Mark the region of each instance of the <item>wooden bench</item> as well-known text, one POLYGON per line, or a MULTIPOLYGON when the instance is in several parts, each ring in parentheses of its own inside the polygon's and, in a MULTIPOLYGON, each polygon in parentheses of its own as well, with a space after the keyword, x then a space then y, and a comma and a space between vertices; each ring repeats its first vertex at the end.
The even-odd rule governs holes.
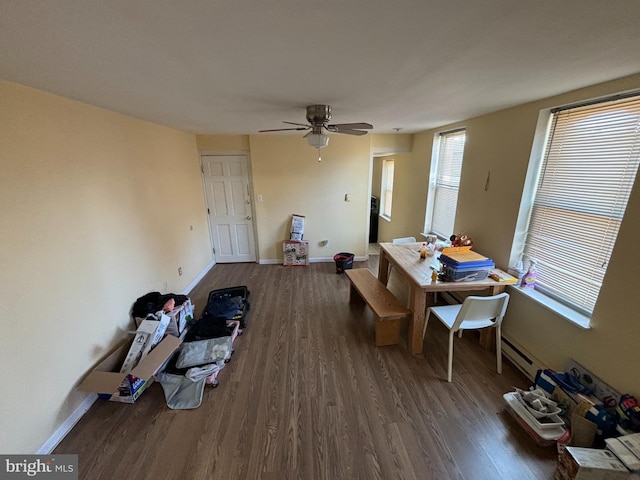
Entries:
POLYGON ((351 284, 349 295, 349 301, 353 303, 365 301, 369 306, 376 317, 375 334, 375 346, 394 345, 399 343, 400 331, 400 321, 410 315, 411 311, 405 306, 366 268, 344 270, 351 284))

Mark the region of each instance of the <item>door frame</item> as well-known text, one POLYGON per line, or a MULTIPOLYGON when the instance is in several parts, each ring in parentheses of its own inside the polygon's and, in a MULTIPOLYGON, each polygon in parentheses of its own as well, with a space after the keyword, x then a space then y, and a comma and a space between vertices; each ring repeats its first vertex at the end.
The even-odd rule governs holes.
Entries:
MULTIPOLYGON (((253 181, 251 156, 249 150, 225 150, 221 151, 213 150, 207 150, 203 151, 198 151, 202 190, 205 210, 208 210, 208 204, 206 190, 206 185, 204 175, 203 156, 245 156, 247 160, 248 183, 251 201, 251 207, 252 225, 254 233, 254 247, 256 254, 256 258, 255 263, 260 263, 260 257, 256 216, 255 201, 255 195, 253 181)), ((205 212, 207 220, 209 238, 211 251, 213 256, 213 265, 217 264, 216 259, 215 248, 211 234, 211 218, 209 213, 205 212)))

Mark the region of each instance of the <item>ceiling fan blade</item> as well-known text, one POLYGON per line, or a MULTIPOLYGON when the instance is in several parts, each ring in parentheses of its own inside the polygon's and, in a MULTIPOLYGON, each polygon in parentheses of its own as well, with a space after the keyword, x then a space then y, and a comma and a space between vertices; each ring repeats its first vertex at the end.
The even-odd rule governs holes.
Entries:
POLYGON ((331 130, 330 131, 334 133, 346 134, 360 136, 365 135, 369 132, 362 130, 358 130, 342 128, 341 129, 331 130))
POLYGON ((306 130, 309 128, 307 127, 296 127, 294 128, 286 128, 276 129, 260 130, 259 133, 269 132, 284 131, 291 131, 306 130))
POLYGON ((284 121, 282 122, 286 124, 297 125, 302 126, 307 128, 311 128, 311 126, 306 124, 302 124, 293 122, 284 121))
POLYGON ((353 123, 333 124, 326 126, 329 128, 337 129, 332 131, 339 131, 343 129, 361 129, 368 130, 366 129, 371 129, 374 127, 370 124, 366 123, 361 122, 363 123, 353 123))

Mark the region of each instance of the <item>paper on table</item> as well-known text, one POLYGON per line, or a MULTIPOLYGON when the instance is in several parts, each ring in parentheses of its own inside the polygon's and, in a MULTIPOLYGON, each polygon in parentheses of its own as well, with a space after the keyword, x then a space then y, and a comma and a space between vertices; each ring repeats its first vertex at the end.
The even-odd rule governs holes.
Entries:
POLYGON ((488 258, 478 253, 474 252, 469 249, 472 247, 452 247, 448 248, 444 248, 441 254, 459 263, 478 261, 483 261, 488 260, 488 258))

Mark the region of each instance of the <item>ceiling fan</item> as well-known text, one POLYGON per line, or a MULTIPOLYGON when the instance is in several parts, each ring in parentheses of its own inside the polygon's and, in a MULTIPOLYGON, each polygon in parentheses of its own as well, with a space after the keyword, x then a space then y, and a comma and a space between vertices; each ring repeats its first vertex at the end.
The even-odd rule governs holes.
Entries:
POLYGON ((296 126, 287 128, 263 130, 258 131, 261 133, 268 132, 295 130, 303 131, 310 130, 304 137, 311 146, 318 149, 328 146, 329 138, 325 131, 332 133, 337 133, 361 136, 366 134, 366 131, 373 128, 371 124, 361 122, 357 123, 331 124, 328 123, 332 117, 330 105, 310 105, 306 107, 306 118, 309 124, 305 124, 283 121, 283 123, 296 126))

